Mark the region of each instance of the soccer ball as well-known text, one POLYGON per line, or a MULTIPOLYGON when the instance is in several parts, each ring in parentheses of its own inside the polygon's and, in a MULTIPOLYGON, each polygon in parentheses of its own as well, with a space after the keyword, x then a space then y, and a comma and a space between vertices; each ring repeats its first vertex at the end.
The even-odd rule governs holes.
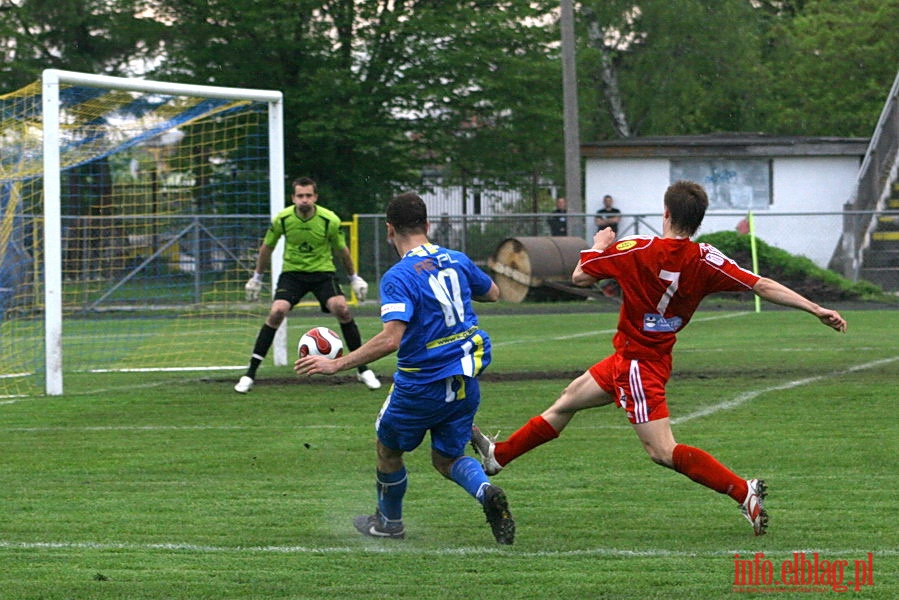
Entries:
POLYGON ((309 355, 318 356, 324 356, 333 359, 339 357, 343 354, 343 343, 340 336, 332 330, 326 327, 316 327, 306 332, 299 340, 298 349, 298 353, 301 358, 309 355))

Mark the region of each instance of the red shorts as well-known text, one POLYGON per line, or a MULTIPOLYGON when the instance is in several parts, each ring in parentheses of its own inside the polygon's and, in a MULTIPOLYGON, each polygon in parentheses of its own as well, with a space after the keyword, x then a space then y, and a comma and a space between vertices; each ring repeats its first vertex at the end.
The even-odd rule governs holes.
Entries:
POLYGON ((589 371, 599 386, 605 391, 615 397, 618 405, 625 410, 628 418, 632 424, 643 423, 668 417, 669 413, 666 400, 665 387, 671 372, 671 359, 670 355, 658 360, 647 360, 627 359, 618 354, 614 354, 590 367, 589 371))

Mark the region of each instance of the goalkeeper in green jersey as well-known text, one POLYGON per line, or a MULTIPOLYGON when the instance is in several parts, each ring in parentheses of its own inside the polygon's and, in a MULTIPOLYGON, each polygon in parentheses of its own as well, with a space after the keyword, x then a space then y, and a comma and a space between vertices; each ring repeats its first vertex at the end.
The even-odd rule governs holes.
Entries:
MULTIPOLYGON (((248 393, 253 386, 258 368, 271 346, 278 328, 290 310, 309 292, 314 294, 324 312, 333 314, 339 322, 343 339, 350 352, 362 345, 361 336, 338 282, 333 255, 337 254, 349 276, 350 285, 360 301, 365 299, 368 285, 356 272, 351 255, 340 228, 340 218, 333 212, 316 204, 318 199, 315 181, 304 177, 292 181, 292 206, 284 209, 275 217, 261 244, 254 273, 245 286, 248 301, 258 300, 262 285, 262 277, 270 265, 272 253, 281 237, 285 240, 283 266, 269 314, 257 336, 247 371, 233 388, 240 393, 248 393)), ((381 383, 367 365, 359 365, 357 369, 357 379, 373 390, 381 387, 381 383)))

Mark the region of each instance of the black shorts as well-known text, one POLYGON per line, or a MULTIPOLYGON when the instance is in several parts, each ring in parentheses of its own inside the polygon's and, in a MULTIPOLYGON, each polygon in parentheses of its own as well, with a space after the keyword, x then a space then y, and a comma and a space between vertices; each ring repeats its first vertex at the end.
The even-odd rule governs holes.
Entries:
POLYGON ((283 272, 279 277, 274 298, 278 300, 284 300, 289 302, 292 309, 307 293, 312 292, 317 299, 323 312, 329 313, 326 303, 331 298, 337 296, 345 296, 339 285, 336 273, 332 272, 305 272, 289 271, 283 272))

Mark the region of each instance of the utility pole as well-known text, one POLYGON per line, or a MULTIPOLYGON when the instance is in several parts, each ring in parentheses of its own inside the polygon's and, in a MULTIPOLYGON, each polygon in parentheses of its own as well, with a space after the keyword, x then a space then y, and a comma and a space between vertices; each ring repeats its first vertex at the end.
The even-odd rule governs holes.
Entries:
MULTIPOLYGON (((583 215, 585 208, 581 180, 581 169, 576 66, 575 55, 575 36, 573 0, 561 0, 560 23, 562 51, 564 120, 565 170, 565 192, 570 212, 583 215)), ((584 237, 586 225, 583 219, 574 219, 569 222, 569 235, 584 237)))

